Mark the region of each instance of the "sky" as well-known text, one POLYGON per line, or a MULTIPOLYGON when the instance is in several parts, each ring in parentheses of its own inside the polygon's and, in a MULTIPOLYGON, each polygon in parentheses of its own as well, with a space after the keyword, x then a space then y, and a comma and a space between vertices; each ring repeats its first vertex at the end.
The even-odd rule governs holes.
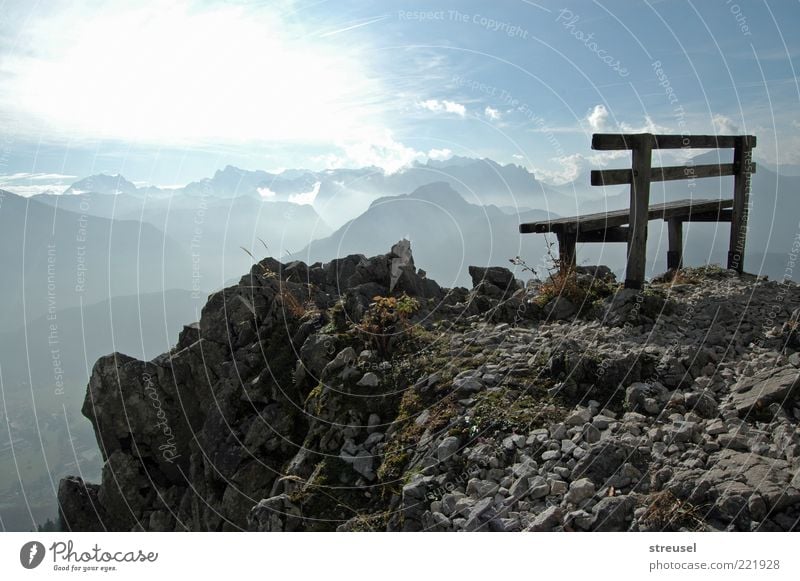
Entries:
POLYGON ((0 188, 12 183, 30 194, 95 173, 121 173, 138 184, 179 185, 207 176, 229 164, 249 169, 324 168, 376 166, 393 173, 412 163, 461 155, 523 165, 547 183, 566 183, 587 168, 612 165, 626 154, 591 151, 592 132, 621 132, 757 134, 756 159, 765 164, 800 164, 800 86, 796 72, 800 50, 800 1, 712 0, 586 1, 411 2, 330 0, 221 1, 0 1, 0 188))

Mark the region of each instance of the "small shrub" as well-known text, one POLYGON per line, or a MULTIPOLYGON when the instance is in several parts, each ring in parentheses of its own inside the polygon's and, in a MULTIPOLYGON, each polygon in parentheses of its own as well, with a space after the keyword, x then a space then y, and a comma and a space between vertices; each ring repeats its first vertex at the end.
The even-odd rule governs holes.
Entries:
MULTIPOLYGON (((554 252, 554 242, 547 240, 547 258, 545 266, 548 273, 544 281, 540 283, 535 301, 540 306, 544 306, 553 299, 563 297, 581 308, 582 312, 589 310, 598 302, 613 294, 618 285, 612 281, 595 277, 579 276, 573 264, 554 252)), ((528 265, 523 259, 518 256, 509 260, 514 265, 521 266, 522 270, 530 272, 536 275, 536 270, 528 265)))
POLYGON ((646 510, 640 523, 660 531, 675 531, 681 529, 700 531, 707 528, 699 508, 677 498, 668 489, 648 496, 646 510))
POLYGON ((419 310, 419 302, 414 298, 404 293, 399 297, 391 297, 375 296, 357 329, 378 352, 384 356, 390 354, 393 343, 401 333, 410 333, 409 319, 419 310))

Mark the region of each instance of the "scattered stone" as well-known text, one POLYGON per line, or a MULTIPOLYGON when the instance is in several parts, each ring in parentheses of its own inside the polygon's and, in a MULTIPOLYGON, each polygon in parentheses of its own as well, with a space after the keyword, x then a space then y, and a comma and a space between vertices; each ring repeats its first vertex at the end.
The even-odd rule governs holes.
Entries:
POLYGON ((669 393, 667 389, 659 383, 649 383, 635 382, 626 388, 625 405, 630 411, 655 415, 661 412, 669 398, 669 393))
POLYGON ((742 418, 752 414, 757 414, 766 408, 772 403, 787 404, 794 397, 800 382, 800 371, 792 366, 775 369, 766 369, 751 377, 746 377, 737 382, 733 389, 733 403, 737 412, 742 418))
POLYGON ((587 478, 583 478, 574 481, 570 484, 569 489, 565 497, 565 502, 571 504, 578 505, 585 500, 592 497, 595 492, 595 486, 593 482, 587 478))
POLYGON ((377 387, 379 384, 379 378, 375 373, 371 372, 367 372, 357 383, 358 386, 365 387, 377 387))
MULTIPOLYGON (((211 295, 198 323, 184 328, 174 349, 145 363, 117 353, 100 359, 92 371, 83 412, 93 423, 105 454, 101 485, 68 478, 58 487, 63 526, 72 530, 362 530, 366 527, 390 531, 649 530, 665 528, 707 530, 793 530, 800 512, 800 402, 797 398, 800 361, 796 330, 800 293, 794 284, 752 280, 714 269, 688 270, 688 284, 651 283, 642 291, 625 290, 577 318, 577 305, 555 299, 546 310, 535 299, 542 283, 520 284, 507 269, 472 269, 474 289, 442 289, 415 267, 408 243, 402 243, 380 256, 351 255, 312 265, 265 259, 237 284, 211 295), (350 332, 375 306, 375 296, 402 296, 416 297, 418 310, 403 321, 422 333, 409 345, 400 331, 384 344, 350 332), (684 517, 654 526, 649 506, 659 498, 666 513, 684 517), (159 401, 171 434, 154 421, 153 397, 159 401), (404 483, 396 494, 377 492, 379 482, 404 483), (764 320, 774 320, 774 327, 762 334, 764 320), (306 313, 285 308, 296 301, 306 313)), ((610 275, 601 269, 578 273, 578 281, 610 275)))
POLYGON ((562 296, 551 299, 545 306, 544 311, 547 318, 557 320, 564 320, 572 318, 577 314, 578 310, 577 306, 567 298, 562 296))
POLYGON ((445 461, 451 458, 460 448, 460 439, 456 436, 449 436, 443 440, 437 449, 437 456, 440 461, 445 461))
POLYGON ((551 506, 538 514, 531 524, 526 530, 536 532, 549 532, 555 530, 562 522, 564 515, 563 509, 557 506, 551 506))
POLYGON ((606 532, 627 530, 632 519, 636 502, 629 496, 611 496, 602 498, 592 509, 592 517, 591 530, 606 532))
POLYGON ((592 414, 590 409, 586 408, 582 408, 573 412, 565 418, 565 423, 569 426, 581 426, 592 420, 592 414))

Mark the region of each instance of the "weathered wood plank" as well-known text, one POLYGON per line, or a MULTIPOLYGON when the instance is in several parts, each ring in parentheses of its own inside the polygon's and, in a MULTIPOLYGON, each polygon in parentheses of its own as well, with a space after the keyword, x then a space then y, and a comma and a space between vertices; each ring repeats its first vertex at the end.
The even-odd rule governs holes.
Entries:
POLYGON ((694 213, 680 218, 685 222, 732 222, 732 211, 728 209, 726 210, 722 210, 718 213, 713 212, 711 213, 704 213, 696 214, 694 213))
POLYGON ((636 148, 632 149, 632 162, 633 178, 630 195, 630 223, 627 253, 627 263, 624 284, 626 288, 641 289, 645 280, 647 231, 650 207, 649 206, 652 142, 647 139, 642 139, 636 148))
MULTIPOLYGON (((672 166, 652 168, 650 181, 668 181, 684 179, 718 177, 736 175, 738 168, 734 162, 724 164, 708 164, 693 166, 672 166)), ((591 186, 606 186, 626 184, 630 184, 633 176, 632 169, 611 169, 607 170, 591 170, 591 186)), ((756 163, 750 163, 750 173, 756 173, 756 163)))
POLYGON ((562 270, 567 271, 567 270, 574 271, 577 263, 576 248, 577 237, 575 233, 560 232, 557 232, 557 237, 559 248, 559 254, 560 266, 562 270))
POLYGON ((578 231, 577 236, 577 242, 582 243, 627 243, 628 237, 628 227, 613 227, 605 230, 600 230, 578 231))
POLYGON ((734 179, 734 200, 732 212, 728 258, 728 269, 736 270, 739 274, 743 274, 747 224, 748 220, 748 201, 751 183, 751 175, 748 170, 752 162, 752 150, 756 143, 753 136, 741 136, 736 139, 734 154, 734 163, 737 167, 737 172, 734 179))
MULTIPOLYGON (((698 149, 735 148, 737 136, 697 135, 657 135, 644 133, 642 134, 594 134, 592 138, 592 149, 599 150, 631 150, 636 148, 638 144, 650 141, 652 149, 670 149, 693 148, 698 149)), ((750 140, 752 148, 756 146, 756 136, 747 136, 750 140)))
POLYGON ((682 268, 683 250, 683 223, 681 219, 677 218, 672 218, 667 221, 668 231, 668 241, 667 266, 670 270, 682 268))
MULTIPOLYGON (((519 229, 520 233, 541 233, 554 232, 560 229, 567 231, 580 232, 584 233, 593 230, 603 230, 628 224, 630 211, 623 209, 571 217, 559 218, 551 220, 520 224, 519 229)), ((663 219, 668 219, 672 217, 683 217, 686 222, 689 216, 716 215, 723 215, 723 209, 733 207, 733 200, 710 200, 706 199, 694 200, 687 199, 676 201, 651 205, 648 214, 648 220, 663 219)))

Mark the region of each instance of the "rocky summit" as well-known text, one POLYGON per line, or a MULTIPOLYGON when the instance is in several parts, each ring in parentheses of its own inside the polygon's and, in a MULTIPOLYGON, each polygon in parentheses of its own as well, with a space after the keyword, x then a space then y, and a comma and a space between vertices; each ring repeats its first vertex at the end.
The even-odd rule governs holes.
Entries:
POLYGON ((165 531, 528 531, 797 530, 800 513, 800 286, 711 268, 689 269, 656 278, 641 291, 622 289, 606 267, 583 268, 524 283, 503 267, 470 267, 473 288, 443 289, 416 267, 407 241, 378 256, 351 255, 325 264, 283 263, 264 258, 236 285, 210 295, 199 322, 185 327, 171 351, 146 362, 117 353, 101 358, 94 366, 82 411, 94 427, 105 464, 100 485, 69 476, 60 482, 61 525, 64 530, 165 531))

